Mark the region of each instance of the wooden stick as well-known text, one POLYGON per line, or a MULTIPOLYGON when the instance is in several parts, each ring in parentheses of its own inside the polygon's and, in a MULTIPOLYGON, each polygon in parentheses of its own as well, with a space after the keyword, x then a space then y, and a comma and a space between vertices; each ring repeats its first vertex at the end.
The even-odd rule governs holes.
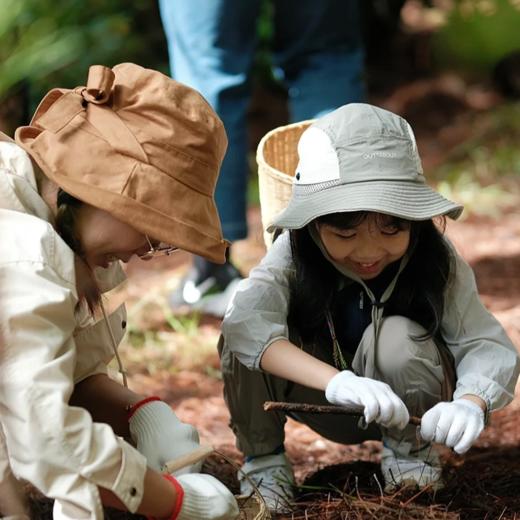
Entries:
MULTIPOLYGON (((285 411, 290 412, 313 413, 343 414, 357 416, 364 416, 364 407, 352 405, 348 407, 329 405, 317 405, 302 403, 276 402, 270 401, 265 401, 263 407, 264 411, 285 411)), ((410 415, 409 424, 419 426, 421 423, 421 419, 410 415)))
POLYGON ((166 462, 163 467, 161 472, 170 474, 187 466, 197 463, 209 456, 214 450, 212 446, 204 446, 204 445, 191 452, 171 461, 166 462))

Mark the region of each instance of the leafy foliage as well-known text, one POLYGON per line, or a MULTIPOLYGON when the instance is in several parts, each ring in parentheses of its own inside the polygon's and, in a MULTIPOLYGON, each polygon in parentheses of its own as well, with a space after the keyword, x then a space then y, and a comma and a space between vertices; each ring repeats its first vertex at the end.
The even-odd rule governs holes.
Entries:
POLYGON ((498 216, 502 210, 517 205, 520 195, 520 152, 517 145, 520 135, 520 103, 510 103, 497 108, 486 114, 480 114, 474 135, 455 148, 442 166, 429 173, 432 178, 438 181, 437 187, 442 194, 465 205, 465 214, 474 214, 498 216))
POLYGON ((85 83, 89 65, 96 63, 112 66, 118 62, 131 61, 167 72, 167 51, 156 3, 148 0, 135 0, 128 2, 121 0, 69 0, 65 3, 52 0, 3 0, 0 12, 0 57, 2 65, 0 77, 0 100, 7 97, 23 83, 30 84, 32 101, 40 99, 45 92, 55 86, 70 88, 85 83))
POLYGON ((503 58, 514 51, 520 50, 518 35, 518 29, 520 25, 520 2, 516 0, 458 0, 449 14, 446 25, 435 35, 436 47, 440 59, 444 63, 475 74, 488 72, 503 58))

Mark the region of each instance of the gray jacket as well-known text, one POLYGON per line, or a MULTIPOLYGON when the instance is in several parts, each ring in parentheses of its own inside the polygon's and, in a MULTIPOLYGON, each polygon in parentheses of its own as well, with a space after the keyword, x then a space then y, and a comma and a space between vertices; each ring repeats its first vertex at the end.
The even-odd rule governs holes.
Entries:
MULTIPOLYGON (((446 302, 441 327, 441 333, 454 358, 457 378, 454 399, 466 394, 474 394, 484 399, 490 411, 503 407, 512 400, 520 366, 516 349, 500 324, 481 303, 472 270, 466 262, 455 252, 456 262, 456 276, 445 294, 446 302)), ((242 363, 251 369, 260 370, 260 360, 265 350, 276 340, 289 338, 287 319, 289 303, 289 276, 293 268, 289 236, 286 231, 277 239, 259 265, 252 270, 249 277, 241 282, 235 295, 227 310, 222 329, 226 344, 242 363)))

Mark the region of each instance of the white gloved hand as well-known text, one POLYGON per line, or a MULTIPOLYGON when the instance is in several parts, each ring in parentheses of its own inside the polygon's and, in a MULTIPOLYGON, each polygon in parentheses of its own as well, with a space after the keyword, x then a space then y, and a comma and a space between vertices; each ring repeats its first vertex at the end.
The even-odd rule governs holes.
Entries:
MULTIPOLYGON (((148 466, 157 471, 162 471, 163 465, 198 448, 200 444, 197 430, 191 425, 181 422, 169 405, 159 400, 154 400, 137 407, 136 411, 131 416, 129 420, 130 433, 138 451, 146 457, 148 466)), ((200 471, 202 461, 194 465, 179 469, 173 474, 178 475, 185 473, 200 471)))
POLYGON ((184 491, 184 495, 182 505, 177 520, 229 520, 236 519, 239 515, 239 509, 235 498, 231 492, 218 480, 211 475, 195 473, 180 476, 177 479, 184 491))
POLYGON ((351 371, 345 370, 335 375, 329 382, 325 392, 327 400, 332 403, 340 406, 359 405, 364 406, 364 416, 367 424, 374 421, 388 428, 404 429, 407 425, 409 420, 409 413, 404 403, 393 391, 388 384, 369 378, 357 376, 351 371))
POLYGON ((484 428, 484 413, 480 406, 467 399, 461 398, 451 402, 440 402, 424 414, 421 420, 421 426, 420 435, 426 440, 444 444, 460 454, 465 453, 471 446, 478 437, 484 428))

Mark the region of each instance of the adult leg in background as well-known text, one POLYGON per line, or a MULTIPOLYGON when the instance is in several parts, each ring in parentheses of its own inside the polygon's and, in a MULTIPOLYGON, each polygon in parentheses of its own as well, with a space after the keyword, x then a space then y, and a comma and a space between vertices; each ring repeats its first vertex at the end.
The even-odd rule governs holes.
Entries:
MULTIPOLYGON (((250 73, 256 45, 256 26, 261 0, 159 0, 161 16, 168 43, 171 72, 173 78, 194 88, 202 94, 219 115, 225 126, 229 143, 217 184, 215 196, 225 238, 232 242, 247 237, 246 200, 248 175, 246 118, 250 97, 250 73)), ((196 256, 192 269, 177 292, 172 295, 172 305, 188 304, 196 307, 201 298, 212 292, 223 292, 241 276, 229 261, 221 267, 196 256)), ((205 309, 214 314, 222 314, 227 302, 214 302, 213 308, 205 309)))
POLYGON ((288 91, 290 117, 292 121, 300 121, 321 116, 347 103, 365 101, 364 62, 364 53, 358 0, 325 0, 318 2, 311 0, 279 0, 274 3, 274 54, 277 76, 286 84, 288 91))

